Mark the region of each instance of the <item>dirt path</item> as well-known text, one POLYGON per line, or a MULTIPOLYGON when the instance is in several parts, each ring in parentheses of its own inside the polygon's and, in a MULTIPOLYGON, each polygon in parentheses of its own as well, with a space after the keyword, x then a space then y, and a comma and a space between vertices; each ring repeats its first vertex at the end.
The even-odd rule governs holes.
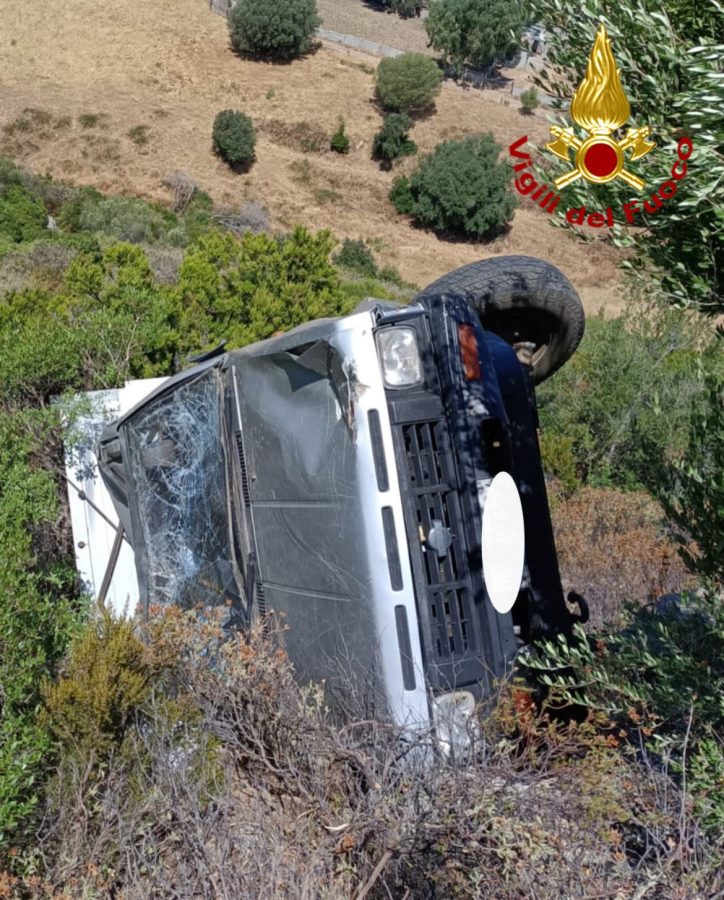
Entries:
MULTIPOLYGON (((549 224, 536 206, 519 208, 509 234, 489 244, 451 243, 411 226, 395 212, 387 197, 394 175, 382 172, 370 158, 372 140, 382 121, 374 102, 374 56, 327 43, 316 54, 285 66, 241 60, 230 50, 224 18, 210 14, 204 0, 176 0, 173 8, 132 0, 109 7, 90 0, 68 0, 60 12, 53 0, 38 0, 33 6, 0 0, 0 72, 0 125, 12 125, 28 106, 51 113, 52 122, 39 128, 0 135, 0 151, 37 171, 111 192, 169 201, 163 181, 173 171, 183 171, 211 194, 217 204, 237 208, 247 199, 268 207, 275 227, 287 228, 299 222, 313 228, 329 228, 339 237, 373 239, 381 264, 397 266, 404 278, 421 285, 475 258, 508 253, 536 254, 561 266, 578 287, 589 310, 620 305, 615 251, 601 244, 584 245, 549 224), (211 153, 211 128, 215 112, 231 106, 249 112, 258 127, 257 160, 248 174, 235 175, 211 153), (330 153, 326 142, 342 116, 353 145, 348 157, 330 153), (319 133, 322 152, 301 152, 298 122, 304 130, 319 133), (140 125, 147 126, 147 143, 136 144, 128 132, 140 125)), ((423 154, 440 141, 490 129, 503 146, 525 133, 538 140, 548 131, 543 114, 523 119, 509 97, 444 85, 435 114, 415 125, 413 136, 423 154)), ((377 12, 386 27, 378 42, 395 47, 402 45, 392 29, 409 23, 377 12)), ((416 166, 412 158, 398 172, 416 166)))

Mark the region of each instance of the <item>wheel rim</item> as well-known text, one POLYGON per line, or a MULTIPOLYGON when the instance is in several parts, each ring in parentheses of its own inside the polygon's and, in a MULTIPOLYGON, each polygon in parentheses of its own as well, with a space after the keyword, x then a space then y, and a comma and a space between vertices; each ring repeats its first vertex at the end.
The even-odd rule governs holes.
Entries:
POLYGON ((532 343, 534 347, 531 356, 531 363, 534 370, 538 367, 554 343, 559 330, 553 317, 541 312, 535 314, 529 309, 523 314, 518 310, 481 316, 481 320, 483 327, 501 337, 513 346, 518 343, 527 342, 532 343))

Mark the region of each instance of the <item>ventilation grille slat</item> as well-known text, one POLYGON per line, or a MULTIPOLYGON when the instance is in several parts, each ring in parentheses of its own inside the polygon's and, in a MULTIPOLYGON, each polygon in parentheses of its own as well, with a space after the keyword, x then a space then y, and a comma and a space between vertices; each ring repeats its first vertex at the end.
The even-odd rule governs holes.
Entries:
POLYGON ((251 500, 248 476, 246 462, 243 447, 242 437, 240 431, 236 431, 234 434, 240 468, 242 493, 245 506, 249 508, 251 504, 251 500))
POLYGON ((430 643, 436 661, 440 663, 473 650, 475 641, 472 620, 473 613, 472 594, 463 541, 463 525, 456 477, 450 466, 450 454, 446 450, 446 436, 443 421, 409 423, 401 426, 409 489, 413 498, 418 533, 426 539, 433 527, 440 527, 450 534, 451 542, 445 554, 440 556, 429 546, 423 547, 423 568, 428 588, 430 643))

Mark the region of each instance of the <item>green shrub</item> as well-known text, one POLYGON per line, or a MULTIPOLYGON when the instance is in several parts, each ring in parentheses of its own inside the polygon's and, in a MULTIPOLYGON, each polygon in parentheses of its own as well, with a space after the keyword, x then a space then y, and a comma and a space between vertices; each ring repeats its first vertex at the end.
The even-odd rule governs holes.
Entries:
POLYGON ((312 45, 315 31, 321 21, 317 13, 316 0, 277 0, 273 3, 254 0, 239 0, 229 13, 229 28, 232 45, 239 51, 256 55, 288 59, 295 58, 308 51, 312 45))
POLYGON ((625 631, 588 640, 581 630, 578 641, 568 646, 562 641, 545 645, 537 656, 528 655, 524 663, 541 673, 544 682, 562 692, 561 701, 583 703, 591 710, 608 717, 619 736, 629 737, 637 748, 645 748, 654 759, 663 760, 673 773, 686 774, 686 788, 693 801, 693 812, 701 824, 716 838, 724 826, 724 710, 720 699, 724 694, 724 599, 721 595, 695 599, 688 597, 680 606, 653 612, 640 610, 625 631))
POLYGON ((0 307, 0 404, 47 404, 51 397, 69 389, 95 389, 114 386, 130 377, 146 377, 172 373, 176 346, 176 292, 156 284, 143 251, 133 245, 117 244, 107 249, 100 257, 79 254, 67 265, 59 291, 26 290, 7 295, 0 307))
POLYGON ((526 115, 532 114, 535 109, 539 106, 539 96, 535 87, 531 87, 520 94, 521 111, 526 115))
POLYGON ((422 0, 383 0, 385 6, 402 17, 408 17, 413 15, 417 9, 423 6, 422 0))
POLYGON ((459 74, 466 63, 483 70, 499 59, 503 60, 511 54, 517 45, 517 37, 526 22, 526 4, 511 3, 506 0, 486 0, 485 4, 477 0, 435 0, 431 4, 426 26, 430 44, 440 54, 445 65, 450 66, 459 74))
POLYGON ((537 390, 546 462, 550 471, 563 477, 562 466, 567 470, 569 480, 628 488, 643 486, 655 491, 658 484, 667 484, 672 462, 686 450, 691 413, 702 401, 704 390, 697 373, 699 364, 709 371, 722 369, 715 346, 711 346, 710 330, 703 320, 675 311, 658 310, 636 303, 625 317, 609 320, 589 316, 584 340, 570 361, 537 390), (549 450, 563 441, 568 451, 557 460, 549 450), (689 348, 703 343, 702 355, 689 348))
POLYGON ((500 148, 490 133, 461 140, 441 143, 432 154, 423 159, 417 171, 409 178, 403 177, 396 179, 390 197, 398 212, 409 214, 420 224, 441 231, 481 240, 497 235, 511 219, 517 202, 509 188, 512 170, 505 162, 499 160, 500 148))
POLYGON ((213 126, 213 150, 223 159, 234 167, 246 167, 253 162, 255 155, 255 147, 256 137, 254 127, 250 118, 243 113, 229 109, 219 112, 215 118, 213 126))
POLYGON ((345 126, 343 121, 340 121, 337 129, 332 136, 330 143, 331 150, 340 154, 348 154, 350 147, 350 140, 345 133, 345 126))
POLYGON ((433 59, 420 53, 409 53, 393 58, 385 58, 379 63, 376 74, 377 97, 385 109, 410 113, 426 109, 431 106, 441 87, 442 73, 433 59))
MULTIPOLYGON (((646 123, 656 137, 657 150, 636 163, 637 174, 643 176, 653 191, 670 178, 678 141, 686 135, 694 147, 684 180, 676 181, 677 193, 661 212, 647 215, 639 198, 632 228, 613 229, 616 242, 629 248, 622 256, 623 265, 640 280, 641 289, 682 308, 697 308, 717 316, 724 312, 724 244, 721 239, 724 202, 724 143, 721 139, 721 103, 722 11, 719 3, 680 0, 660 6, 638 0, 619 0, 614 11, 607 0, 594 0, 581 5, 578 0, 532 0, 529 20, 546 24, 547 50, 545 65, 534 77, 542 89, 560 98, 564 108, 583 74, 600 22, 605 21, 613 41, 613 52, 624 79, 627 98, 638 122, 646 123), (641 67, 642 77, 625 77, 641 67)), ((618 178, 604 185, 591 184, 582 178, 566 187, 566 203, 573 207, 620 209, 624 203, 634 200, 628 185, 618 178)), ((565 169, 555 168, 555 176, 565 169)))
POLYGON ((121 746, 128 729, 135 721, 159 675, 158 667, 148 648, 137 635, 133 621, 114 618, 105 612, 97 621, 89 623, 73 642, 68 661, 56 683, 45 683, 43 720, 60 743, 67 746, 74 752, 87 753, 92 750, 98 763, 121 746))
POLYGON ((181 350, 187 352, 214 345, 222 338, 227 338, 231 346, 239 346, 269 337, 279 330, 286 330, 314 318, 339 315, 350 309, 340 286, 339 274, 329 259, 335 241, 328 232, 312 234, 299 226, 287 236, 245 233, 239 240, 228 233, 209 233, 187 250, 179 275, 177 300, 180 308, 179 335, 181 350))
POLYGON ((720 370, 704 378, 702 403, 694 411, 690 421, 688 445, 684 455, 674 461, 671 467, 665 469, 653 488, 673 523, 678 527, 681 539, 681 554, 687 565, 717 591, 724 589, 724 476, 724 375, 720 370), (689 545, 692 539, 697 543, 695 549, 689 545))
POLYGON ((175 216, 159 209, 144 201, 130 198, 112 197, 97 199, 91 196, 81 200, 68 217, 62 216, 63 223, 73 222, 76 230, 94 233, 101 233, 129 243, 153 243, 159 240, 176 222, 175 216))
POLYGON ((373 143, 373 158, 381 162, 381 167, 389 170, 396 159, 417 153, 417 145, 409 139, 408 133, 412 125, 412 119, 405 114, 391 113, 385 117, 382 127, 379 132, 375 135, 373 143))
POLYGON ((10 187, 0 195, 0 233, 11 241, 17 243, 29 241, 41 236, 46 229, 47 219, 47 213, 42 202, 34 197, 28 190, 17 184, 10 187))
POLYGON ((378 275, 378 269, 371 251, 361 239, 354 240, 350 239, 345 239, 341 248, 334 257, 334 261, 338 265, 363 276, 373 278, 378 275))
POLYGON ((10 845, 20 842, 25 822, 38 803, 44 780, 49 773, 47 756, 52 740, 39 719, 41 679, 55 673, 83 610, 83 604, 75 598, 75 576, 67 544, 58 535, 58 522, 62 519, 58 488, 50 466, 63 463, 58 437, 61 432, 56 409, 7 412, 0 403, 0 602, 0 861, 10 845))

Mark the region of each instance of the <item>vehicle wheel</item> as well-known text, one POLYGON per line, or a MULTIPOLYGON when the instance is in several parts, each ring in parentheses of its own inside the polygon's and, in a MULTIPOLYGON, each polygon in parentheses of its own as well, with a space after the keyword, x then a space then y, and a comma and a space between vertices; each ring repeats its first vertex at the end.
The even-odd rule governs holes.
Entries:
POLYGON ((578 294, 565 276, 553 265, 537 258, 525 256, 504 256, 471 263, 445 275, 424 289, 415 299, 419 300, 448 293, 463 296, 477 312, 484 328, 497 334, 511 344, 530 342, 534 344, 532 359, 535 381, 539 383, 559 369, 571 356, 582 339, 585 325, 585 316, 578 294))

